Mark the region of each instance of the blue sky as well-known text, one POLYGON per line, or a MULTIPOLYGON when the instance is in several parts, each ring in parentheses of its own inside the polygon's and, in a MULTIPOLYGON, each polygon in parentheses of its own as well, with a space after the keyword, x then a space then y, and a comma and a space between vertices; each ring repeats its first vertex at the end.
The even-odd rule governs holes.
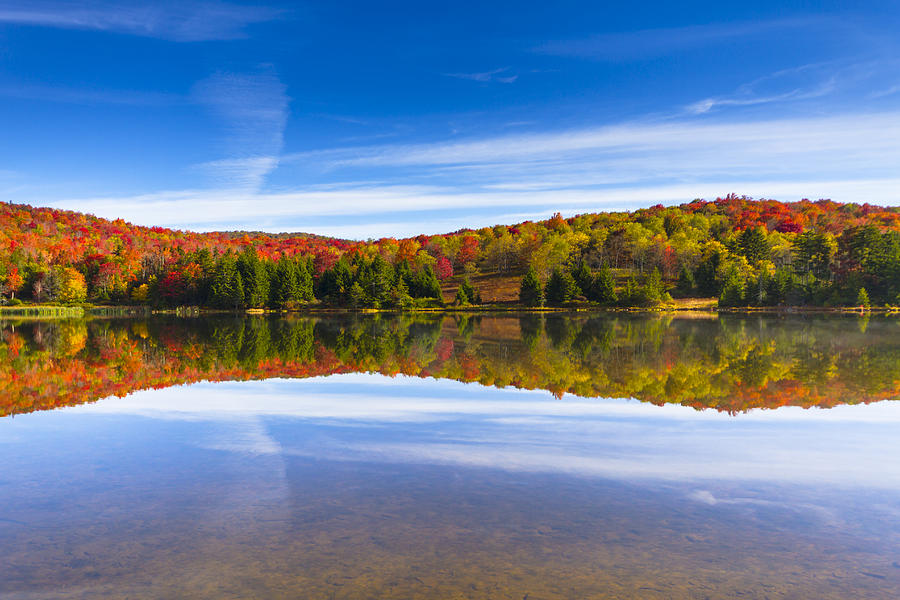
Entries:
POLYGON ((315 232, 361 239, 437 232, 580 212, 631 208, 734 193, 785 200, 826 197, 841 201, 900 204, 900 7, 894 2, 646 2, 638 4, 583 2, 300 2, 261 4, 188 0, 147 3, 102 1, 0 1, 0 200, 81 210, 137 223, 199 230, 244 229, 315 232))

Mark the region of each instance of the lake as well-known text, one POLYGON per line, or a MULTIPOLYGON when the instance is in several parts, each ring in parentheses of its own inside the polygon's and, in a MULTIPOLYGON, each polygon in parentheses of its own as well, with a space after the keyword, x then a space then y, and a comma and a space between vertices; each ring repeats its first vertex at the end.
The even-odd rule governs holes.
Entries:
POLYGON ((482 315, 330 315, 284 318, 245 317, 0 321, 0 545, 0 598, 494 598, 522 600, 590 598, 897 598, 900 576, 900 401, 900 319, 846 315, 482 315))

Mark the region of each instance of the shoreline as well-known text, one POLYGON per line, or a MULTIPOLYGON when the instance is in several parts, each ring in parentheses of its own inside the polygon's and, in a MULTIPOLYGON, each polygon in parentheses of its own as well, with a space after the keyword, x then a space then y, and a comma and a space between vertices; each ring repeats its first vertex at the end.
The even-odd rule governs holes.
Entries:
POLYGON ((667 305, 654 307, 607 307, 578 305, 553 307, 531 307, 515 305, 484 305, 407 308, 367 308, 307 307, 296 310, 254 309, 230 310, 195 307, 180 307, 165 309, 155 309, 145 306, 112 306, 21 305, 14 307, 0 307, 0 319, 9 318, 24 319, 110 317, 143 317, 159 315, 194 317, 213 315, 270 315, 363 314, 428 314, 463 313, 478 314, 490 313, 501 314, 607 313, 623 313, 638 314, 642 313, 667 314, 683 313, 715 315, 720 313, 731 314, 774 314, 778 315, 821 314, 846 314, 862 316, 872 314, 891 315, 900 314, 900 307, 821 307, 799 306, 759 307, 719 307, 714 305, 692 306, 667 305))

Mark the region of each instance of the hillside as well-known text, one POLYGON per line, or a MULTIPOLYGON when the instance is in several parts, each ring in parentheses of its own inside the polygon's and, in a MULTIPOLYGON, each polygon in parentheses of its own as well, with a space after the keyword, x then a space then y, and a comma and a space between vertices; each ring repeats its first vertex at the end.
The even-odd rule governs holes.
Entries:
POLYGON ((598 304, 645 305, 676 297, 719 297, 724 304, 739 305, 896 303, 900 288, 900 208, 818 201, 787 203, 730 196, 712 201, 698 200, 675 207, 656 206, 631 212, 598 213, 453 232, 440 235, 358 242, 304 234, 268 234, 256 232, 195 233, 107 220, 75 212, 0 203, 0 294, 6 301, 127 303, 166 306, 189 304, 230 308, 297 308, 314 303, 341 306, 407 306, 474 301, 512 303, 518 300, 518 281, 532 267, 548 303, 593 302, 598 304), (464 278, 474 286, 471 298, 455 295, 464 278))

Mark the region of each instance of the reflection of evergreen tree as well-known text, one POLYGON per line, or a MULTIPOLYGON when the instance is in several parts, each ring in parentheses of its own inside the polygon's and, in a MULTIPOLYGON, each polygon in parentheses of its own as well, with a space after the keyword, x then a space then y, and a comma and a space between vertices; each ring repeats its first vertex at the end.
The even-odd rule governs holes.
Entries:
POLYGON ((535 315, 527 315, 519 317, 520 336, 523 342, 530 352, 534 352, 536 346, 540 338, 543 328, 542 317, 535 315))
POLYGON ((563 351, 569 348, 577 332, 571 319, 564 316, 552 315, 548 315, 545 321, 545 330, 555 350, 563 351))
POLYGON ((28 411, 27 406, 58 405, 97 397, 193 381, 288 376, 300 377, 348 370, 425 375, 482 382, 487 385, 533 387, 588 396, 632 397, 657 403, 674 402, 732 410, 785 404, 824 405, 895 397, 900 374, 900 329, 894 320, 872 315, 864 332, 855 318, 812 317, 784 319, 730 315, 692 319, 621 314, 614 317, 553 314, 542 316, 423 315, 407 313, 400 316, 348 314, 311 319, 249 317, 196 319, 158 318, 143 320, 45 321, 0 325, 0 379, 5 395, 0 401, 0 414, 28 411))

